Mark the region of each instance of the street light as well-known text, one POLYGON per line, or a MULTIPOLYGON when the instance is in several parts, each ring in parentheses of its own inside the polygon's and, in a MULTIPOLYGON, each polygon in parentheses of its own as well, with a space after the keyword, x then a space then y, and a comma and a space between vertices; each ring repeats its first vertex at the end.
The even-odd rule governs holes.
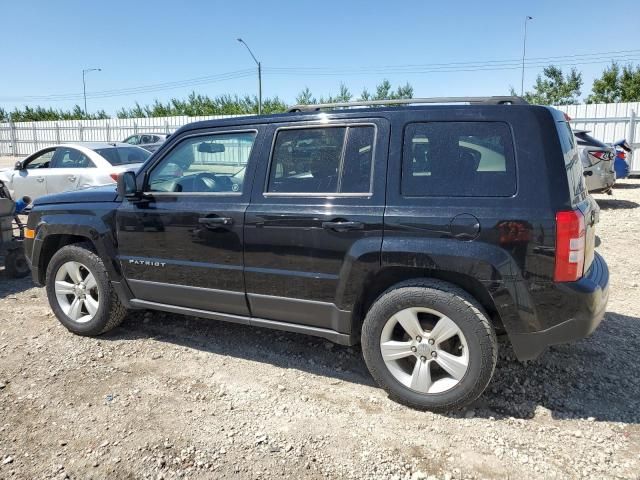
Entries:
POLYGON ((262 92, 261 69, 261 63, 257 60, 255 56, 249 47, 246 43, 242 38, 237 38, 237 41, 244 45, 247 49, 255 62, 258 68, 259 97, 258 114, 261 115, 262 111, 262 92))
POLYGON ((523 49, 522 62, 521 86, 521 96, 525 95, 524 94, 524 73, 525 65, 526 47, 527 27, 527 23, 529 20, 533 20, 533 17, 529 16, 525 16, 524 25, 523 49))
POLYGON ((84 111, 85 115, 87 115, 87 111, 86 92, 86 84, 85 77, 86 73, 94 71, 101 71, 101 68, 92 68, 90 69, 83 69, 82 71, 83 83, 83 87, 84 107, 84 111))

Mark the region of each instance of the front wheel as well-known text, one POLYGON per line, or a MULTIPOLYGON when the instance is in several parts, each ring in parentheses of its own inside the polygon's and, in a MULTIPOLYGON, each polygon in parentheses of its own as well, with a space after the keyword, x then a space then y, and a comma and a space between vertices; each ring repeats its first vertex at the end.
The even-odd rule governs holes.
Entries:
POLYGON ((81 335, 92 336, 104 333, 114 328, 120 324, 126 315, 126 309, 119 300, 109 281, 103 262, 90 248, 89 244, 76 244, 63 247, 54 254, 47 268, 46 281, 46 289, 50 305, 59 321, 71 332, 81 335))
POLYGON ((405 282, 390 289, 380 296, 370 309, 365 319, 362 330, 362 348, 366 364, 375 380, 393 399, 413 408, 436 411, 449 411, 464 407, 481 395, 491 379, 497 360, 497 342, 494 329, 476 301, 463 290, 444 282, 432 280, 405 282))

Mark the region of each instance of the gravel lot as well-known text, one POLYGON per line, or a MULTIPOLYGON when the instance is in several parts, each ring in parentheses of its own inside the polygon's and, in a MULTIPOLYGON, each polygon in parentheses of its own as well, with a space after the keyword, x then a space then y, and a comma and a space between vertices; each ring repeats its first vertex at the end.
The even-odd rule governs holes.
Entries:
POLYGON ((607 318, 592 337, 576 344, 554 347, 538 360, 524 365, 514 360, 507 344, 502 345, 498 367, 488 391, 470 409, 450 416, 412 411, 391 401, 373 383, 364 366, 359 348, 340 347, 315 338, 168 314, 142 312, 132 313, 122 327, 98 339, 77 337, 67 332, 51 314, 43 290, 34 287, 30 280, 0 280, 0 478, 380 478, 425 479, 494 478, 530 479, 549 478, 640 479, 640 256, 632 253, 640 234, 640 180, 621 181, 613 196, 597 196, 602 209, 599 249, 610 265, 612 289, 607 318))

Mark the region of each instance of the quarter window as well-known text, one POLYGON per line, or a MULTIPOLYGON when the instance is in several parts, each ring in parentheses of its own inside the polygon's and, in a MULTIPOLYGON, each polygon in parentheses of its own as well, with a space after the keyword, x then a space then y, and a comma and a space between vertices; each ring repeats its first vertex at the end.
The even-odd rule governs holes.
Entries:
POLYGON ((152 170, 149 177, 148 190, 152 192, 199 193, 239 193, 243 191, 245 171, 256 136, 256 132, 239 132, 235 133, 225 133, 187 138, 178 143, 152 170))
POLYGON ((369 193, 371 189, 371 178, 375 128, 371 126, 355 126, 351 127, 329 127, 280 130, 277 134, 272 155, 271 166, 267 191, 273 193, 297 193, 320 194, 353 193, 369 193))
POLYGON ((413 123, 406 126, 403 153, 402 194, 406 196, 466 196, 491 197, 510 196, 516 193, 516 184, 515 166, 509 129, 505 124, 497 122, 432 122, 430 123, 413 123))

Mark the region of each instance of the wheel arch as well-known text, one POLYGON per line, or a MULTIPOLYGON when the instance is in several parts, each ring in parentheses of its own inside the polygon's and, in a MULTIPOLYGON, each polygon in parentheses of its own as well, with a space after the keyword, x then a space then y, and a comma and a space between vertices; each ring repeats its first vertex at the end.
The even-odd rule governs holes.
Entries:
POLYGON ((484 309, 497 332, 504 332, 504 327, 501 317, 495 302, 487 286, 475 278, 458 272, 443 270, 433 270, 409 267, 391 266, 380 270, 361 291, 354 308, 352 319, 353 323, 352 336, 356 341, 359 337, 363 321, 372 304, 387 290, 398 284, 411 280, 425 280, 432 279, 446 282, 463 290, 475 299, 484 309))
POLYGON ((76 234, 55 233, 46 236, 43 240, 38 261, 38 281, 40 284, 44 284, 46 279, 46 272, 51 259, 57 251, 66 246, 81 243, 89 244, 96 253, 96 247, 93 241, 90 237, 76 234))

